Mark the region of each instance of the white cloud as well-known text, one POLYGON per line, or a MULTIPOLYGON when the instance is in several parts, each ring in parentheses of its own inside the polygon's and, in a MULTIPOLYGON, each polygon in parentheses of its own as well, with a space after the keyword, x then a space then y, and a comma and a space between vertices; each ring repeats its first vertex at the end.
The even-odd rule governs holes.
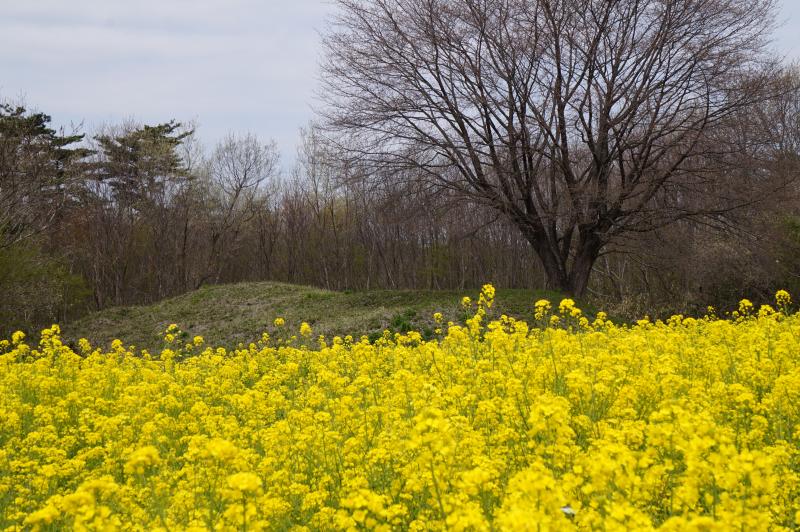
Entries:
MULTIPOLYGON (((298 128, 312 118, 311 110, 320 51, 318 32, 333 7, 328 0, 0 0, 0 96, 15 98, 23 94, 29 105, 53 115, 55 123, 85 120, 88 130, 98 123, 120 121, 128 117, 151 122, 172 119, 199 121, 201 138, 211 144, 229 131, 250 131, 278 141, 286 159, 293 159, 298 128)), ((784 23, 776 35, 776 47, 791 58, 800 59, 800 1, 783 0, 779 21, 784 23)))
POLYGON ((797 0, 780 0, 780 12, 777 18, 778 27, 775 36, 775 48, 790 60, 795 61, 800 61, 800 2, 797 0))
POLYGON ((228 131, 250 130, 265 138, 276 138, 288 159, 293 157, 297 129, 311 118, 310 105, 317 77, 319 29, 332 6, 323 0, 268 1, 246 0, 149 0, 129 1, 107 0, 32 0, 4 4, 0 27, 0 60, 0 95, 13 98, 23 93, 28 104, 53 115, 54 121, 64 123, 85 119, 89 129, 96 124, 132 117, 145 121, 198 119, 202 138, 211 144, 228 131))

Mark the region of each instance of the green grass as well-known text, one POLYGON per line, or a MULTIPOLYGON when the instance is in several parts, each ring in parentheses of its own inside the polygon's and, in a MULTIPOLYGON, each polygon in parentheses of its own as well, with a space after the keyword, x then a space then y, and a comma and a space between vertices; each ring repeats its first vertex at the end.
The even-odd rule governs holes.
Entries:
MULTIPOLYGON (((110 308, 87 316, 62 327, 65 339, 73 342, 82 337, 89 339, 93 345, 107 346, 113 339, 120 338, 125 344, 153 350, 161 348, 164 328, 175 322, 190 337, 201 334, 209 345, 228 347, 257 340, 263 331, 271 329, 273 320, 279 316, 285 318, 288 328, 296 332, 301 322, 306 321, 312 325, 315 335, 379 336, 385 329, 395 332, 418 330, 429 336, 435 326, 432 317, 433 312, 442 312, 446 320, 460 321, 464 315, 459 303, 464 295, 477 299, 478 290, 446 291, 381 290, 375 291, 338 292, 280 283, 263 282, 210 286, 148 306, 110 308)), ((535 299, 545 298, 557 303, 562 298, 558 293, 543 291, 498 289, 492 315, 503 313, 529 321, 535 299)))

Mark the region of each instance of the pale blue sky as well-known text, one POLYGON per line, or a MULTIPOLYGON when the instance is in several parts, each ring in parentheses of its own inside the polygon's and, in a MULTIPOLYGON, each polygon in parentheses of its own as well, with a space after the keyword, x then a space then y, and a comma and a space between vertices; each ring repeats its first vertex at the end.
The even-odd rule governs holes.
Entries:
MULTIPOLYGON (((320 52, 318 33, 333 5, 324 0, 0 0, 0 99, 23 100, 28 106, 51 114, 57 125, 82 122, 89 131, 103 122, 115 123, 130 117, 149 123, 173 119, 198 121, 201 140, 210 145, 230 131, 253 132, 265 139, 274 138, 279 144, 285 163, 293 160, 298 129, 310 120, 320 52)), ((781 0, 780 28, 776 35, 775 47, 790 59, 800 60, 800 0, 781 0)))

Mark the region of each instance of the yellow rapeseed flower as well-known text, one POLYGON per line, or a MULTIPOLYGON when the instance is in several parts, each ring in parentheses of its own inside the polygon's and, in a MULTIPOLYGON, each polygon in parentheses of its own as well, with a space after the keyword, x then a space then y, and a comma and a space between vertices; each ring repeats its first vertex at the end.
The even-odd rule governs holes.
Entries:
POLYGON ((238 473, 228 476, 227 482, 229 487, 243 493, 255 493, 261 488, 262 484, 261 479, 255 474, 247 472, 241 472, 243 473, 238 473))
POLYGON ((777 306, 782 308, 791 305, 792 300, 790 294, 785 290, 778 290, 775 295, 777 306))
MULTIPOLYGON (((79 353, 61 341, 58 327, 46 328, 32 347, 22 343, 24 335, 0 342, 0 504, 7 529, 341 530, 523 530, 535 526, 552 530, 795 530, 798 524, 800 481, 800 315, 787 312, 788 299, 775 297, 779 308, 743 306, 734 319, 680 317, 616 325, 600 312, 591 324, 572 300, 563 300, 555 312, 544 299, 533 304, 536 327, 504 315, 494 321, 487 309, 495 295, 485 287, 464 323, 436 327, 435 339, 425 340, 420 332, 386 333, 377 338, 342 336, 317 342, 243 343, 231 348, 175 342, 155 357, 115 340, 110 351, 79 342, 79 353)), ((310 339, 312 327, 304 322, 301 333, 310 339)), ((164 333, 183 337, 176 325, 164 333)))

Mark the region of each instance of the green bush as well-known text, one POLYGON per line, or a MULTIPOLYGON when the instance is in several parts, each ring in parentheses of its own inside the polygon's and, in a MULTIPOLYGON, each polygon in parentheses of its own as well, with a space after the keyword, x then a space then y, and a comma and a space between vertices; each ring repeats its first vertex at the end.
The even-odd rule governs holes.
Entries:
POLYGON ((0 250, 0 291, 4 296, 0 301, 0 337, 5 337, 15 330, 22 330, 29 333, 53 323, 62 322, 86 311, 90 292, 81 276, 70 273, 61 261, 44 253, 37 245, 29 243, 21 243, 0 250))

